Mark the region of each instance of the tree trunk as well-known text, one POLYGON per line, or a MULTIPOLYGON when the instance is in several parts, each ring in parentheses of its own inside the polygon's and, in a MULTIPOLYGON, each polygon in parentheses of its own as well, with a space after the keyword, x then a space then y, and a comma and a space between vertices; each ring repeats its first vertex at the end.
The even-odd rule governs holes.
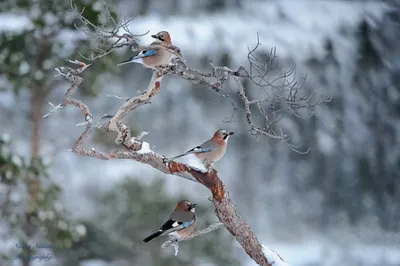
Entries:
MULTIPOLYGON (((31 90, 30 112, 31 128, 31 163, 34 168, 38 167, 38 162, 40 158, 40 146, 43 117, 42 111, 45 100, 49 91, 45 86, 43 82, 39 81, 35 82, 31 90)), ((32 224, 32 218, 36 216, 37 201, 38 195, 41 191, 40 173, 39 175, 37 171, 27 179, 27 186, 30 199, 30 207, 26 215, 26 222, 24 227, 24 231, 28 240, 32 237, 36 230, 36 226, 32 224)), ((43 38, 38 47, 38 51, 36 61, 36 66, 38 70, 42 70, 42 66, 45 59, 49 57, 50 53, 50 44, 46 38, 43 38)), ((30 266, 30 261, 29 256, 33 255, 34 250, 24 248, 24 255, 29 255, 27 256, 23 256, 22 261, 22 266, 30 266)))

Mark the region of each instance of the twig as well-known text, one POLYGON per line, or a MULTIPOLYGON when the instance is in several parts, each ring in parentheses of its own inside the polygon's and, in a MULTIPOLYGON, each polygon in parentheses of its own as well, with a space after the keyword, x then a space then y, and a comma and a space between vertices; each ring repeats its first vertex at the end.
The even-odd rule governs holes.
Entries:
POLYGON ((56 106, 50 102, 47 103, 52 107, 54 108, 42 117, 44 118, 50 115, 54 112, 63 107, 61 104, 56 105, 56 106))
POLYGON ((172 246, 174 247, 174 255, 177 256, 179 251, 178 243, 182 241, 190 240, 198 236, 209 233, 213 231, 222 227, 224 223, 218 222, 208 226, 207 228, 194 232, 186 238, 181 239, 177 239, 177 238, 173 236, 169 236, 169 240, 165 242, 161 245, 162 248, 166 248, 172 246))
POLYGON ((129 98, 118 96, 119 95, 106 94, 107 97, 112 97, 117 99, 122 100, 128 101, 129 99, 129 98))

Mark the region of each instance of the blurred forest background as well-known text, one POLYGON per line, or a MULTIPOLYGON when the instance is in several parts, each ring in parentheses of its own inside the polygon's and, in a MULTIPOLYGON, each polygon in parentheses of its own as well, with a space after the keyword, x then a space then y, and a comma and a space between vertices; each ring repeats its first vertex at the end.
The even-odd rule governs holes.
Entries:
MULTIPOLYGON (((223 122, 233 113, 231 103, 210 90, 173 76, 164 78, 159 95, 151 103, 136 110, 126 120, 135 132, 145 130, 151 132, 146 138, 162 155, 171 156, 187 150, 205 140, 219 127, 235 131, 226 155, 216 166, 239 212, 251 225, 261 242, 273 249, 288 262, 295 266, 332 265, 400 265, 400 5, 398 1, 248 0, 121 0, 107 2, 117 13, 134 19, 129 26, 133 33, 169 31, 174 44, 180 47, 189 65, 209 72, 208 58, 234 69, 247 64, 247 47, 255 45, 258 31, 262 45, 258 51, 261 58, 275 46, 280 64, 288 69, 295 62, 298 80, 307 75, 306 90, 334 97, 331 102, 317 108, 314 116, 302 120, 289 113, 278 124, 293 136, 293 142, 311 148, 307 155, 297 154, 279 141, 249 135, 244 115, 237 112, 232 123, 223 122)), ((224 228, 181 244, 179 256, 174 258, 172 249, 160 249, 161 239, 144 244, 141 240, 159 226, 172 210, 177 200, 187 198, 199 204, 199 228, 216 221, 212 204, 207 201, 208 191, 201 186, 177 177, 163 175, 150 167, 131 161, 104 161, 78 156, 68 151, 83 129, 74 126, 82 121, 82 114, 75 108, 62 109, 45 119, 41 118, 51 108, 46 102, 59 103, 69 84, 53 68, 66 65, 66 59, 80 59, 77 52, 90 56, 90 39, 74 27, 76 19, 67 0, 2 0, 0 6, 0 265, 114 266, 137 265, 237 265, 254 264, 224 228), (52 244, 48 249, 17 249, 17 242, 32 245, 39 242, 52 244), (29 260, 25 255, 46 254, 49 261, 29 260)), ((115 69, 114 64, 133 54, 125 49, 95 62, 83 75, 85 80, 75 98, 83 99, 95 116, 112 113, 121 105, 121 100, 107 97, 106 93, 129 97, 145 89, 152 72, 134 64, 115 69)), ((107 12, 100 1, 76 0, 78 7, 86 7, 84 15, 95 24, 104 18, 107 12)), ((89 144, 99 149, 115 150, 114 135, 98 131, 89 144)), ((141 38, 142 44, 152 41, 148 35, 141 38)))

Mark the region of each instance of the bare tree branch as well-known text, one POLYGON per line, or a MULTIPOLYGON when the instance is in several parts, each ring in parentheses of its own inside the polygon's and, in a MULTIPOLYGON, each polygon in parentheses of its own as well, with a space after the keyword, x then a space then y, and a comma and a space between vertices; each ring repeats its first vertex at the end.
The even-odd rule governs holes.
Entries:
POLYGON ((77 64, 81 67, 75 70, 70 68, 58 68, 59 73, 64 76, 73 83, 66 93, 66 97, 60 105, 64 107, 69 105, 73 105, 81 109, 84 116, 86 125, 85 129, 72 148, 71 151, 79 155, 97 158, 102 160, 119 159, 130 159, 147 164, 164 173, 179 176, 189 180, 201 183, 211 191, 216 214, 220 220, 228 230, 242 246, 246 252, 252 258, 260 265, 271 265, 263 254, 261 245, 257 238, 248 225, 237 213, 233 204, 230 199, 229 194, 226 190, 215 169, 210 169, 208 173, 185 164, 173 161, 166 163, 163 162, 166 157, 159 154, 151 150, 148 143, 131 136, 129 128, 121 123, 121 119, 130 111, 144 104, 149 103, 152 97, 158 92, 162 75, 155 70, 148 91, 140 95, 132 98, 123 105, 111 119, 109 123, 104 124, 103 128, 117 133, 116 143, 122 144, 128 151, 109 152, 109 153, 98 151, 94 149, 85 149, 83 146, 91 132, 92 127, 93 117, 88 108, 83 102, 70 98, 72 93, 78 86, 82 82, 82 78, 77 75, 83 72, 89 65, 78 61, 70 61, 77 64))
MULTIPOLYGON (((86 128, 75 143, 70 151, 82 156, 94 157, 102 160, 121 159, 128 159, 147 164, 164 173, 179 176, 202 184, 210 190, 216 214, 221 222, 240 244, 248 255, 259 265, 271 265, 277 261, 264 251, 262 246, 250 227, 238 214, 216 170, 211 168, 207 172, 176 161, 164 162, 165 156, 152 150, 149 143, 142 141, 143 137, 149 133, 144 132, 135 137, 131 135, 129 128, 122 121, 126 115, 140 106, 150 103, 159 90, 162 78, 169 73, 212 89, 220 96, 229 99, 233 107, 234 113, 241 112, 245 114, 248 127, 252 134, 259 136, 264 136, 281 141, 297 152, 299 147, 289 143, 290 139, 276 124, 286 113, 291 113, 297 117, 302 117, 301 110, 308 110, 313 113, 317 105, 331 100, 311 93, 307 94, 302 92, 303 83, 298 83, 295 79, 295 67, 284 71, 276 62, 276 50, 272 48, 268 55, 260 57, 257 53, 257 48, 261 45, 257 34, 257 45, 248 52, 249 71, 241 66, 235 71, 225 66, 217 66, 210 59, 211 72, 203 72, 189 66, 182 56, 180 49, 173 45, 154 45, 140 46, 136 40, 137 35, 132 34, 128 28, 129 20, 118 21, 107 11, 111 26, 105 25, 96 26, 84 17, 74 4, 70 5, 82 23, 82 30, 98 44, 93 47, 94 55, 86 60, 93 61, 105 56, 115 50, 124 47, 129 47, 134 50, 161 48, 167 50, 175 56, 168 65, 160 66, 153 70, 153 75, 146 91, 140 95, 128 99, 116 97, 125 101, 114 115, 105 115, 95 120, 87 107, 83 102, 71 98, 71 94, 78 88, 82 81, 80 74, 91 65, 76 60, 69 62, 80 66, 76 69, 65 67, 57 68, 58 73, 68 79, 72 84, 66 93, 63 102, 58 105, 51 104, 53 109, 44 117, 49 116, 52 112, 69 105, 79 107, 84 116, 84 122, 77 124, 86 128), (125 151, 104 152, 84 147, 93 127, 117 133, 115 142, 124 147, 125 151), (256 93, 265 95, 263 99, 258 98, 257 94, 251 93, 242 83, 247 80, 258 89, 256 93), (224 84, 230 80, 236 84, 237 90, 228 92, 224 90, 224 84), (106 118, 111 120, 106 123, 101 123, 106 118)), ((197 232, 185 240, 211 231, 217 228, 212 227, 197 232)), ((162 246, 174 245, 176 255, 178 251, 178 244, 166 241, 162 246)))

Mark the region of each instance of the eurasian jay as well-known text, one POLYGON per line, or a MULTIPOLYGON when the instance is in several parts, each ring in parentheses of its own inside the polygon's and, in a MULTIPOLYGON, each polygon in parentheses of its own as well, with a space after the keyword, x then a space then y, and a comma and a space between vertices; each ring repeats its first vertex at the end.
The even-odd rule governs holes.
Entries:
POLYGON ((174 237, 174 238, 179 240, 188 237, 193 231, 195 227, 197 219, 195 212, 195 208, 197 204, 192 203, 187 200, 182 200, 177 203, 175 208, 173 212, 170 216, 168 220, 162 225, 160 229, 144 239, 143 242, 148 242, 153 239, 159 236, 167 234, 174 237))
POLYGON ((207 165, 211 165, 216 162, 222 158, 226 151, 228 140, 229 137, 234 134, 234 132, 230 132, 224 129, 218 129, 214 134, 212 138, 199 145, 183 154, 169 158, 164 159, 164 161, 170 161, 175 159, 181 157, 191 154, 193 154, 205 164, 207 165))

